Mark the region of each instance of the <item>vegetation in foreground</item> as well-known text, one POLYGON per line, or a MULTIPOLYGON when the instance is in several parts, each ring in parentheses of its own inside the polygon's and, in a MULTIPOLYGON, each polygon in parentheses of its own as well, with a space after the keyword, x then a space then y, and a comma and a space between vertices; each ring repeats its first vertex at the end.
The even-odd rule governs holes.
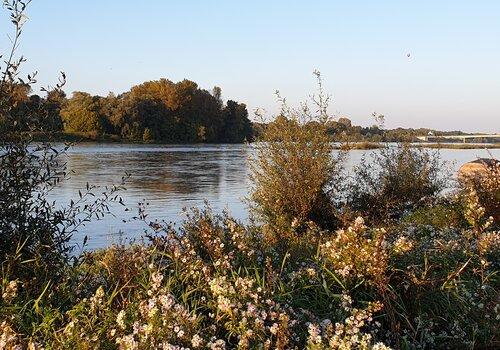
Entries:
MULTIPOLYGON (((33 130, 41 114, 28 110, 22 115, 13 113, 12 88, 19 64, 8 57, 0 88, 0 114, 14 127, 0 136, 2 148, 0 159, 0 349, 417 349, 498 348, 500 311, 498 293, 500 169, 497 163, 479 178, 466 179, 450 193, 442 194, 447 184, 440 171, 443 165, 436 154, 403 146, 382 151, 373 157, 377 167, 367 168, 364 162, 349 180, 342 171, 343 156, 332 159, 327 129, 327 99, 321 90, 310 108, 306 105, 296 110, 284 105, 281 115, 262 135, 256 157, 252 161, 253 188, 250 203, 254 223, 247 225, 237 222, 228 214, 215 215, 209 208, 191 210, 183 226, 178 230, 160 222, 149 223, 149 243, 114 247, 73 256, 67 239, 87 221, 107 214, 109 201, 121 202, 118 186, 98 190, 89 185, 67 208, 57 209, 46 200, 46 194, 65 177, 64 164, 59 162, 61 152, 44 143, 34 147, 28 133, 21 134, 18 129, 33 130)), ((5 4, 12 12, 18 41, 25 3, 13 0, 5 4)), ((142 206, 137 220, 150 221, 142 206)))

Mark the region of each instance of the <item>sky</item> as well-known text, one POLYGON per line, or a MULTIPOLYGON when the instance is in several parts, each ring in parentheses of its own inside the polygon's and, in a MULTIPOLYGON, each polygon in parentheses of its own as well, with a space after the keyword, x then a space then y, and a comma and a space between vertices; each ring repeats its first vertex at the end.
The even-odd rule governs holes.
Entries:
MULTIPOLYGON (((385 115, 387 127, 426 127, 443 130, 500 132, 500 0, 367 1, 310 0, 306 1, 172 0, 129 1, 125 0, 33 0, 27 11, 29 19, 25 26, 19 52, 28 58, 23 71, 37 70, 40 85, 55 85, 59 71, 64 71, 69 79, 65 89, 68 93, 77 90, 103 95, 125 92, 135 84, 164 77, 177 82, 185 78, 197 82, 201 88, 222 87, 223 98, 246 102, 251 116, 256 108, 264 109, 269 116, 280 110, 274 94, 278 89, 291 105, 297 105, 317 90, 312 71, 321 70, 325 90, 333 96, 329 111, 335 117, 348 116, 356 125, 371 126, 373 111, 385 115)), ((0 51, 4 52, 8 43, 7 34, 11 29, 4 10, 0 25, 0 51)))

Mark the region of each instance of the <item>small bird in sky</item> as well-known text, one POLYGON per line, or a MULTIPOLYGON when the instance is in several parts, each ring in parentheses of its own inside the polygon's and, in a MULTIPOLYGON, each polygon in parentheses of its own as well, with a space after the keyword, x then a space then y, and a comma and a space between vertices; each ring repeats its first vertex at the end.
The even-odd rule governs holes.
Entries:
POLYGON ((410 58, 410 53, 407 53, 407 57, 410 58))

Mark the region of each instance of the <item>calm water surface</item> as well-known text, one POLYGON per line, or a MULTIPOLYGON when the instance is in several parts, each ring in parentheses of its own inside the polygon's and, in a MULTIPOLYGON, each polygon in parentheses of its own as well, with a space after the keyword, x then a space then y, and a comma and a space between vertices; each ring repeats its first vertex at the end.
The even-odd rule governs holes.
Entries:
MULTIPOLYGON (((88 249, 103 247, 112 243, 134 239, 140 239, 146 228, 144 223, 128 220, 138 213, 138 203, 144 201, 150 204, 147 206, 148 220, 152 221, 156 219, 179 224, 183 221, 182 209, 186 207, 203 206, 206 199, 217 213, 227 208, 234 217, 244 220, 248 217, 244 199, 248 193, 249 186, 247 161, 251 153, 251 145, 185 145, 179 146, 149 145, 99 144, 84 143, 74 147, 67 154, 67 164, 70 178, 65 181, 50 194, 61 205, 69 203, 70 199, 78 197, 78 191, 85 189, 86 183, 103 186, 119 183, 125 173, 132 174, 126 185, 127 190, 120 193, 129 211, 118 205, 111 206, 114 216, 108 216, 101 220, 88 223, 73 239, 75 243, 81 243, 84 236, 88 236, 88 249), (123 220, 130 221, 123 224, 123 220)), ((442 159, 450 162, 454 171, 463 163, 479 158, 490 156, 486 150, 458 150, 444 149, 440 151, 442 159)), ((349 152, 347 164, 348 170, 358 163, 363 155, 373 151, 355 150, 349 152)), ((489 150, 494 157, 500 157, 500 150, 489 150)))

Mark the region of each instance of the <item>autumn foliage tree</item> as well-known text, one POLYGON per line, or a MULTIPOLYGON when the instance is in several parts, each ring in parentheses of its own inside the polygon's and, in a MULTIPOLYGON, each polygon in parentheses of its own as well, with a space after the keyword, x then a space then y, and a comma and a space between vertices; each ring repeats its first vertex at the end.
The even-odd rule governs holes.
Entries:
POLYGON ((153 80, 134 86, 127 92, 117 96, 110 94, 106 97, 96 96, 81 92, 75 92, 71 98, 67 100, 61 111, 65 131, 73 132, 114 134, 125 140, 136 141, 179 143, 192 142, 221 142, 236 143, 251 139, 252 135, 251 123, 248 117, 248 112, 245 105, 234 101, 229 101, 225 107, 221 97, 221 88, 215 87, 212 93, 199 87, 194 81, 186 80, 175 83, 167 79, 153 80))
POLYGON ((68 100, 65 106, 61 111, 61 114, 65 130, 69 131, 92 132, 102 132, 104 129, 104 119, 100 114, 99 98, 96 97, 84 92, 74 92, 72 98, 68 100))

